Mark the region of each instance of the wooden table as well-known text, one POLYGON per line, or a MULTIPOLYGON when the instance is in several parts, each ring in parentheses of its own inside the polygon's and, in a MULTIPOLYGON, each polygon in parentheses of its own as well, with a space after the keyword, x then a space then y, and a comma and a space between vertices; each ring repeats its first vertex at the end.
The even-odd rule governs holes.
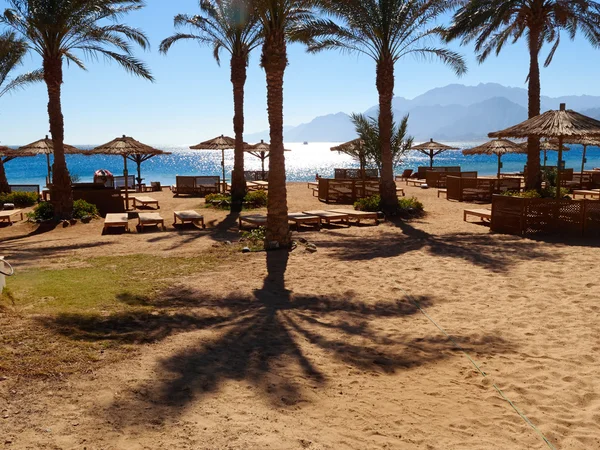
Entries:
POLYGON ((600 198, 600 190, 573 190, 573 199, 575 199, 578 195, 583 197, 585 200, 589 195, 591 198, 598 197, 599 200, 600 198))
POLYGON ((20 214, 22 221, 24 218, 23 213, 21 209, 15 209, 13 210, 8 210, 0 211, 0 221, 4 221, 9 223, 11 226, 13 223, 11 219, 12 215, 20 214))
POLYGON ((202 215, 197 212, 193 210, 188 210, 184 211, 174 211, 174 220, 173 225, 177 224, 178 218, 182 224, 188 223, 192 223, 197 224, 200 222, 203 229, 207 227, 205 227, 204 219, 203 215, 202 215))
POLYGON ((162 227, 163 231, 167 229, 164 224, 164 219, 157 213, 138 213, 138 226, 140 227, 140 231, 143 232, 145 226, 154 226, 154 225, 162 227))

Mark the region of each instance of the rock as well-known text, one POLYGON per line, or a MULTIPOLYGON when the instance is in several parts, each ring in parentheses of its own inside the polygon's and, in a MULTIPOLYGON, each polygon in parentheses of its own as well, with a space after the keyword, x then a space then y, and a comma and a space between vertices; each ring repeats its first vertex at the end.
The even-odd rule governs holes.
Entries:
POLYGON ((63 220, 62 223, 63 228, 65 228, 69 226, 70 224, 68 220, 63 220))
POLYGON ((77 220, 76 219, 72 219, 69 221, 70 225, 75 225, 77 224, 77 220))
POLYGON ((247 253, 251 252, 251 249, 249 247, 245 247, 243 248, 242 249, 242 253, 247 253))
POLYGON ((312 244, 308 244, 306 247, 306 250, 312 253, 317 252, 317 248, 316 245, 312 244))
POLYGON ((232 245, 232 242, 230 241, 224 241, 224 245, 232 245))
POLYGON ((90 223, 92 219, 92 217, 88 215, 81 217, 81 222, 85 224, 90 223))
POLYGON ((309 242, 304 238, 299 238, 299 242, 303 244, 307 244, 309 242))

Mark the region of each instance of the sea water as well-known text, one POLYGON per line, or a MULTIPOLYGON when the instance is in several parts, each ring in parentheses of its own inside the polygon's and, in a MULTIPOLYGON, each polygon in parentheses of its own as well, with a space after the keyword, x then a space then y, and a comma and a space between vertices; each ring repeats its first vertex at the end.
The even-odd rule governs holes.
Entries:
MULTIPOLYGON (((222 175, 221 151, 198 151, 176 146, 156 146, 173 154, 155 157, 142 164, 142 177, 146 183, 157 181, 164 185, 174 184, 176 175, 222 175)), ((333 177, 334 168, 347 168, 358 167, 358 163, 349 156, 330 151, 331 147, 340 143, 289 143, 284 146, 291 151, 285 153, 287 177, 287 181, 309 181, 315 179, 316 174, 326 177, 333 177)), ((94 172, 99 169, 106 169, 116 175, 123 174, 123 158, 118 156, 104 156, 66 155, 69 172, 81 182, 92 182, 94 172)), ((47 170, 45 156, 16 158, 5 165, 9 184, 32 184, 45 185, 47 170)), ((476 171, 482 175, 494 175, 497 171, 497 157, 484 155, 466 156, 459 150, 445 152, 435 157, 434 166, 461 166, 464 171, 476 171)), ((405 156, 402 162, 396 169, 396 173, 400 173, 407 168, 415 169, 419 166, 429 165, 429 158, 419 152, 409 151, 405 156)), ((522 172, 526 159, 526 155, 511 154, 503 156, 503 172, 522 172)), ((570 145, 571 150, 564 153, 565 166, 579 171, 581 167, 582 146, 570 145)), ((588 148, 586 169, 600 166, 600 148, 588 148)), ((245 155, 245 170, 261 170, 261 160, 249 154, 245 155)), ((225 155, 226 178, 230 179, 233 166, 233 150, 226 150, 225 155)), ((480 143, 455 142, 447 144, 463 149, 470 148, 480 143)), ((557 165, 557 152, 548 152, 548 165, 557 165)), ((137 176, 135 164, 128 162, 129 173, 137 176)), ((94 146, 80 145, 81 149, 90 149, 94 146)), ((265 160, 266 167, 268 171, 268 160, 265 160)))

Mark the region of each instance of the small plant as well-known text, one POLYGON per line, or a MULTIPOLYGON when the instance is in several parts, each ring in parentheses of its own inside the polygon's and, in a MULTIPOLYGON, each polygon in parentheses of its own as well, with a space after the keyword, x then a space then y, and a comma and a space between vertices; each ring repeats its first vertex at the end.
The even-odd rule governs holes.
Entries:
POLYGON ((248 192, 244 199, 245 206, 252 209, 262 208, 267 206, 268 200, 268 193, 264 190, 258 190, 256 191, 248 192))
MULTIPOLYGON (((413 218, 422 216, 424 212, 424 205, 414 197, 406 198, 399 198, 398 205, 398 216, 404 218, 413 218)), ((354 205, 355 209, 360 211, 377 212, 381 210, 381 199, 378 194, 358 200, 354 205)))
POLYGON ((13 192, 8 194, 0 194, 0 204, 8 203, 12 203, 17 206, 22 207, 27 207, 32 206, 36 204, 38 200, 38 194, 35 192, 13 192))
POLYGON ((515 191, 507 191, 502 193, 501 195, 504 196, 514 197, 525 198, 540 198, 543 196, 536 190, 530 190, 521 192, 515 191))
POLYGON ((54 209, 52 203, 48 202, 40 202, 34 209, 33 211, 27 214, 28 218, 33 221, 38 222, 45 221, 53 219, 54 215, 54 209))
POLYGON ((98 209, 97 209, 96 205, 91 204, 82 199, 80 199, 73 202, 73 218, 77 219, 81 219, 85 217, 94 217, 99 215, 98 209))
POLYGON ((266 236, 266 227, 259 227, 250 231, 242 231, 242 237, 240 242, 245 243, 253 251, 257 251, 264 250, 264 244, 266 236))

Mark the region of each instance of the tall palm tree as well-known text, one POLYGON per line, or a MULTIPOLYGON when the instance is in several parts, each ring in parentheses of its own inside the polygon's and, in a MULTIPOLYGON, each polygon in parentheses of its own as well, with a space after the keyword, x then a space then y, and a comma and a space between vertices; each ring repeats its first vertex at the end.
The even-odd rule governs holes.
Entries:
POLYGON ((261 24, 264 37, 261 58, 261 64, 265 71, 267 86, 267 104, 270 133, 269 182, 266 240, 267 248, 289 247, 291 243, 291 237, 289 232, 285 164, 283 136, 283 84, 285 70, 288 64, 287 51, 287 43, 295 38, 294 29, 302 23, 312 19, 313 15, 312 9, 318 2, 314 0, 253 0, 257 15, 261 24))
POLYGON ((0 23, 20 35, 26 42, 28 49, 39 54, 43 62, 43 73, 48 93, 48 112, 54 150, 54 163, 51 195, 54 206, 55 216, 59 218, 69 218, 72 214, 72 202, 71 181, 64 156, 64 121, 61 102, 61 88, 63 81, 63 62, 72 63, 85 70, 84 62, 73 52, 80 50, 84 56, 92 57, 103 56, 116 62, 131 73, 149 80, 154 80, 146 66, 132 55, 131 40, 146 49, 149 45, 148 40, 142 31, 116 22, 119 18, 128 13, 142 8, 145 3, 141 0, 6 0, 10 6, 0 17, 0 23))
MULTIPOLYGON (((12 79, 9 79, 10 74, 21 64, 24 57, 27 53, 28 49, 25 41, 18 38, 14 32, 4 32, 0 34, 0 98, 9 93, 20 88, 24 88, 28 84, 38 82, 43 80, 43 75, 40 70, 20 75, 12 79)), ((0 157, 0 193, 10 193, 10 187, 7 180, 4 165, 7 160, 0 157)))
POLYGON ((179 40, 194 40, 204 45, 212 45, 214 58, 220 66, 220 51, 224 50, 230 53, 230 71, 234 100, 234 116, 233 120, 235 139, 234 170, 232 180, 232 198, 231 211, 241 211, 246 189, 244 174, 244 92, 250 53, 262 43, 262 35, 257 18, 248 0, 201 0, 199 4, 201 12, 204 16, 177 15, 174 20, 175 28, 189 27, 193 34, 177 33, 161 42, 160 51, 166 54, 172 45, 179 40))
MULTIPOLYGON (((448 28, 447 41, 460 38, 463 44, 475 41, 475 48, 479 62, 484 62, 491 53, 499 54, 507 43, 514 43, 524 37, 527 41, 530 59, 528 78, 528 110, 529 118, 539 115, 541 107, 541 90, 539 57, 544 44, 553 44, 544 63, 545 68, 550 64, 560 43, 561 31, 565 32, 571 39, 575 38, 577 31, 581 30, 594 47, 600 45, 600 3, 595 1, 576 0, 461 0, 462 5, 456 13, 452 25, 448 28)), ((528 167, 526 184, 528 189, 535 189, 541 187, 540 158, 540 139, 530 138, 528 142, 528 167)))
POLYGON ((391 147, 393 130, 392 103, 394 92, 395 77, 394 73, 395 65, 403 57, 411 55, 427 58, 434 57, 447 64, 459 75, 466 73, 466 65, 460 54, 432 44, 432 40, 441 37, 445 31, 443 27, 434 25, 435 20, 451 6, 452 2, 444 0, 323 0, 323 10, 330 18, 321 18, 310 22, 298 33, 300 38, 309 44, 309 52, 317 52, 330 49, 361 53, 373 59, 376 64, 376 84, 379 96, 379 122, 382 156, 382 168, 380 188, 383 209, 386 214, 393 215, 397 212, 398 202, 393 174, 393 161, 391 147))

